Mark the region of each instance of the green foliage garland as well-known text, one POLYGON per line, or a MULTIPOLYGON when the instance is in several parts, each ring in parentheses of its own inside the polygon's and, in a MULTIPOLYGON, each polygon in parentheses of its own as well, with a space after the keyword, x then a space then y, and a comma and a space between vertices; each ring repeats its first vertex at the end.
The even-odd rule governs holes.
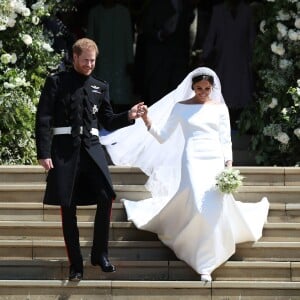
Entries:
POLYGON ((269 0, 263 2, 260 6, 258 17, 261 21, 254 52, 254 61, 258 76, 257 80, 258 84, 257 89, 257 100, 252 107, 244 111, 241 116, 240 125, 240 129, 242 133, 251 131, 253 135, 251 147, 256 154, 256 160, 258 164, 265 165, 283 165, 290 166, 299 165, 300 161, 300 82, 299 78, 300 70, 300 48, 299 44, 300 36, 300 3, 296 0, 269 0))
POLYGON ((46 0, 31 1, 17 0, 1 0, 0 7, 0 116, 0 164, 30 164, 35 163, 34 122, 36 107, 45 78, 52 71, 57 68, 61 60, 62 54, 55 54, 51 46, 53 42, 53 36, 45 30, 42 20, 59 10, 67 9, 71 6, 70 1, 46 0))

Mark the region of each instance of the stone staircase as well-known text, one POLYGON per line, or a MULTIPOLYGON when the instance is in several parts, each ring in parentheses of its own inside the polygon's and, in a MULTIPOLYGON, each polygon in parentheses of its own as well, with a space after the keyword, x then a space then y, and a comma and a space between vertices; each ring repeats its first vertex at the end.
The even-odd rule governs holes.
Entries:
POLYGON ((85 260, 84 280, 78 283, 67 282, 68 264, 62 234, 59 207, 42 205, 42 199, 45 187, 45 174, 39 166, 0 166, 0 300, 5 299, 124 299, 209 299, 213 300, 262 299, 300 299, 300 168, 266 167, 238 167, 245 177, 244 185, 235 196, 238 201, 259 201, 263 196, 267 196, 271 204, 268 220, 264 227, 262 239, 255 243, 247 243, 239 244, 234 255, 212 274, 214 282, 210 283, 199 282, 199 275, 183 262, 178 260, 171 250, 166 247, 157 239, 156 235, 149 232, 137 230, 133 224, 127 221, 123 206, 119 199, 123 197, 136 200, 148 197, 149 193, 144 187, 147 177, 136 168, 109 166, 118 197, 114 203, 110 231, 110 257, 117 267, 117 272, 112 274, 100 272, 99 268, 90 265, 89 256, 95 207, 91 206, 77 208, 82 250, 85 260))

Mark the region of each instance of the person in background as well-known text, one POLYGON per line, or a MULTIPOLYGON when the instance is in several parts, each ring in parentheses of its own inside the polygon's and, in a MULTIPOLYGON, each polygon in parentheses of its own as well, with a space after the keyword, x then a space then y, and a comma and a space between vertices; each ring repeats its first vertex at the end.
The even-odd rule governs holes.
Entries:
POLYGON ((63 16, 58 14, 55 16, 50 16, 43 19, 43 23, 45 27, 53 34, 53 48, 56 53, 63 53, 63 58, 61 64, 59 68, 62 71, 66 70, 68 67, 72 66, 72 46, 76 40, 75 36, 68 28, 63 22, 63 16))
POLYGON ((191 46, 190 69, 192 70, 203 65, 205 63, 201 60, 203 56, 201 55, 204 41, 209 27, 211 13, 211 9, 215 1, 205 0, 193 0, 193 4, 195 17, 190 29, 191 33, 191 46))
POLYGON ((149 4, 145 13, 142 28, 144 43, 144 71, 143 86, 144 90, 142 96, 147 105, 152 105, 164 95, 176 87, 184 77, 189 68, 190 40, 189 35, 190 25, 193 19, 193 9, 190 1, 174 0, 167 0, 163 1, 157 0, 152 0, 149 4))
POLYGON ((71 70, 58 73, 47 78, 38 103, 36 118, 36 136, 37 156, 39 163, 48 172, 46 189, 43 202, 50 205, 60 205, 61 209, 63 233, 70 265, 69 280, 78 281, 83 278, 83 259, 80 248, 79 231, 77 224, 76 210, 78 205, 97 205, 95 216, 93 242, 91 252, 91 264, 100 266, 103 272, 113 272, 117 269, 108 258, 108 249, 109 229, 112 201, 116 197, 109 172, 103 149, 99 141, 99 129, 103 127, 111 131, 126 126, 132 125, 139 116, 139 109, 142 103, 135 105, 128 111, 116 114, 112 110, 109 99, 109 86, 107 82, 95 79, 91 74, 95 66, 98 49, 94 41, 84 38, 76 41, 73 46, 73 66, 71 70))
POLYGON ((129 11, 124 5, 117 4, 115 0, 103 0, 101 3, 91 8, 88 16, 87 37, 93 39, 99 47, 102 58, 97 61, 94 73, 96 77, 103 78, 109 82, 110 86, 110 96, 113 107, 116 112, 122 111, 131 107, 134 100, 132 84, 132 76, 134 59, 133 50, 133 37, 131 19, 129 11))
POLYGON ((252 62, 252 54, 255 35, 254 24, 252 18, 252 11, 250 5, 242 0, 226 0, 222 4, 215 5, 213 9, 209 29, 204 42, 202 58, 206 64, 211 61, 211 65, 219 76, 222 83, 222 89, 226 103, 229 108, 232 129, 237 129, 237 122, 241 112, 252 100, 253 93, 252 62), (238 76, 234 76, 235 80, 233 80, 233 74, 238 74, 238 76))
POLYGON ((130 0, 129 3, 131 13, 135 39, 134 52, 134 59, 133 82, 133 90, 136 98, 145 98, 144 92, 145 90, 145 84, 148 84, 144 82, 145 66, 145 53, 147 44, 147 40, 144 31, 144 24, 143 24, 147 10, 149 5, 152 0, 130 0))

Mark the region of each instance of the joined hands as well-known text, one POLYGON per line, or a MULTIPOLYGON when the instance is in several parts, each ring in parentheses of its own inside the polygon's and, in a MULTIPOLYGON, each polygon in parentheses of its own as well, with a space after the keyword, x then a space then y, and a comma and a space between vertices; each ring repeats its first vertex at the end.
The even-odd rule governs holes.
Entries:
POLYGON ((135 105, 129 110, 128 115, 129 119, 135 119, 139 118, 143 116, 144 111, 143 107, 145 106, 144 103, 145 102, 141 102, 135 105))
POLYGON ((129 119, 133 119, 142 118, 144 122, 148 129, 149 130, 151 126, 151 122, 148 116, 148 109, 147 105, 144 104, 144 102, 140 102, 132 107, 129 111, 129 119))

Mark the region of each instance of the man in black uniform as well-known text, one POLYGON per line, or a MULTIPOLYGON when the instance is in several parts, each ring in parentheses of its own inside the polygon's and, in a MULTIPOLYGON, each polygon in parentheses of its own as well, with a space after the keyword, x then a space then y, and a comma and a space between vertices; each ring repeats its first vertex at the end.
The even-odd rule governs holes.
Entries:
POLYGON ((97 204, 94 225, 93 245, 91 252, 91 265, 99 265, 103 272, 115 272, 115 266, 108 260, 108 250, 109 228, 112 201, 116 196, 114 192, 104 152, 99 140, 99 128, 103 127, 108 130, 112 131, 131 124, 142 114, 142 103, 135 105, 128 111, 117 114, 113 113, 109 100, 109 88, 108 83, 96 79, 91 76, 98 53, 97 45, 92 40, 84 38, 77 41, 73 46, 73 69, 67 72, 61 72, 47 78, 38 105, 36 119, 36 135, 37 155, 39 162, 48 172, 46 189, 44 199, 44 204, 61 205, 63 233, 70 265, 69 280, 80 281, 83 276, 83 259, 80 249, 79 232, 77 224, 76 209, 77 205, 88 205, 97 204))

